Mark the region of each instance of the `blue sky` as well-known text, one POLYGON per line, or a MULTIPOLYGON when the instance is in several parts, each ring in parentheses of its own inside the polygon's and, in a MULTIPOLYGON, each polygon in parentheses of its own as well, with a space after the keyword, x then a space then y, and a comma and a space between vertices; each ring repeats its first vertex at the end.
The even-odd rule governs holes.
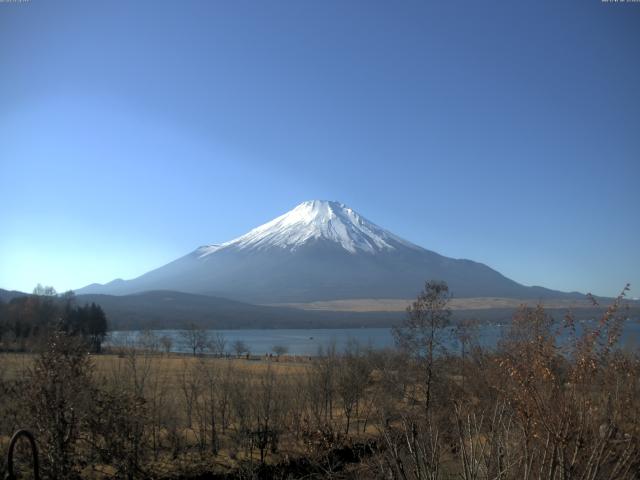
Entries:
POLYGON ((32 0, 26 3, 0 3, 0 288, 31 290, 39 281, 62 290, 141 274, 203 245, 231 239, 311 198, 342 201, 374 222, 411 241, 445 255, 480 260, 523 284, 612 295, 631 281, 633 296, 640 296, 640 4, 612 4, 590 1, 471 2, 277 1, 85 2, 32 0))

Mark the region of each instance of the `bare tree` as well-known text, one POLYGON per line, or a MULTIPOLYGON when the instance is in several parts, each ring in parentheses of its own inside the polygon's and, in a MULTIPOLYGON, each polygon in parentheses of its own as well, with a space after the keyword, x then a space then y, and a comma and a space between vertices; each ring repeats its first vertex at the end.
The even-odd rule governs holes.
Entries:
POLYGON ((224 335, 217 331, 209 343, 209 348, 215 356, 221 357, 225 355, 227 345, 227 341, 224 335))
POLYGON ((264 463, 268 447, 273 454, 277 452, 282 427, 286 410, 284 393, 287 389, 283 386, 283 380, 277 376, 270 365, 266 372, 262 373, 259 382, 253 389, 251 398, 252 402, 252 425, 251 438, 252 442, 259 450, 261 463, 264 463))
POLYGON ((466 356, 469 350, 474 347, 477 341, 479 325, 477 320, 471 319, 466 319, 459 322, 454 329, 453 333, 460 346, 460 371, 462 388, 464 389, 465 373, 464 367, 466 363, 466 356))
POLYGON ((44 286, 39 283, 38 283, 36 287, 33 290, 33 295, 40 296, 53 297, 57 296, 57 292, 54 287, 50 286, 44 286))
POLYGON ((434 362, 436 350, 443 348, 442 337, 443 329, 449 324, 451 312, 448 306, 450 299, 449 288, 445 282, 430 281, 426 283, 424 289, 407 309, 407 318, 401 326, 393 328, 393 332, 397 345, 406 352, 418 362, 418 366, 423 376, 422 382, 424 389, 423 395, 424 409, 428 415, 432 394, 432 385, 434 374, 434 362))
POLYGON ((137 336, 137 343, 141 349, 145 351, 150 353, 154 353, 158 351, 159 345, 159 340, 156 334, 150 330, 144 330, 137 336))
POLYGON ((336 390, 336 380, 339 361, 336 349, 335 341, 332 341, 325 352, 321 347, 318 352, 318 356, 312 363, 311 367, 308 372, 307 383, 309 391, 311 412, 316 421, 318 427, 323 428, 330 426, 333 416, 334 403, 336 390))
POLYGON ((195 404, 200 393, 200 378, 193 367, 192 363, 185 358, 182 362, 181 368, 179 374, 179 385, 183 398, 185 425, 188 429, 192 429, 193 425, 193 415, 195 407, 195 404))
POLYGON ((272 347, 272 350, 276 355, 279 360, 280 356, 284 355, 288 353, 288 349, 286 346, 282 345, 276 345, 272 347))
POLYGON ((147 428, 149 421, 147 414, 147 405, 144 397, 138 396, 129 391, 116 389, 112 391, 102 389, 97 391, 93 403, 93 415, 87 420, 87 427, 90 433, 89 442, 97 453, 100 460, 115 467, 115 477, 130 480, 137 478, 144 477, 141 467, 147 451, 147 428))
POLYGON ((171 349, 173 345, 173 339, 168 335, 162 335, 159 340, 159 342, 162 348, 167 356, 171 351, 171 349))
POLYGON ((225 434, 230 423, 231 398, 233 387, 237 373, 233 363, 230 362, 225 365, 224 371, 220 372, 218 380, 219 383, 218 388, 217 402, 216 409, 220 418, 220 426, 223 434, 225 434))
POLYGON ((74 471, 78 461, 77 442, 81 434, 80 426, 89 416, 90 403, 94 387, 91 376, 92 366, 85 346, 79 339, 62 332, 55 332, 50 338, 46 349, 37 358, 29 375, 31 380, 27 389, 27 398, 28 406, 43 447, 44 465, 51 478, 63 479, 76 477, 74 471))
POLYGON ((234 351, 238 357, 245 353, 249 353, 249 348, 247 344, 243 341, 241 340, 237 340, 233 342, 232 347, 234 351))
POLYGON ((170 383, 171 376, 170 369, 165 367, 172 360, 164 359, 156 359, 160 363, 155 370, 148 383, 146 396, 149 419, 149 433, 152 450, 155 460, 159 457, 163 434, 163 431, 169 419, 173 413, 171 407, 170 403, 174 396, 172 386, 170 383))
POLYGON ((341 359, 337 374, 336 390, 341 401, 343 411, 345 418, 345 435, 349 434, 351 422, 353 417, 358 414, 359 406, 360 402, 365 394, 365 390, 369 382, 370 368, 370 364, 367 359, 362 353, 358 344, 356 341, 350 341, 344 354, 341 359))
POLYGON ((192 352, 194 357, 195 355, 202 354, 209 344, 208 331, 194 323, 188 323, 183 330, 181 330, 180 334, 185 344, 192 352))

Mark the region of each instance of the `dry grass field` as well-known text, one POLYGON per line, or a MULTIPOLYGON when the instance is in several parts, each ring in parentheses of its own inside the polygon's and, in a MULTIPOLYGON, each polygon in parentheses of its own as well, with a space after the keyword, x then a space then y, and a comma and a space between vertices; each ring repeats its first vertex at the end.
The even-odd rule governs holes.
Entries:
MULTIPOLYGON (((233 357, 229 358, 200 357, 178 354, 154 354, 136 355, 137 359, 148 364, 149 375, 157 375, 161 373, 171 378, 177 378, 185 368, 191 368, 198 363, 204 362, 212 368, 218 369, 229 366, 240 372, 251 374, 261 374, 270 369, 278 375, 299 375, 307 371, 310 364, 302 357, 295 358, 284 356, 280 359, 260 357, 254 357, 250 359, 233 357)), ((6 353, 0 353, 0 378, 11 380, 24 377, 33 363, 36 354, 28 353, 6 353)), ((109 354, 91 355, 95 375, 99 377, 123 370, 125 364, 130 363, 125 355, 113 353, 109 354)))
MULTIPOLYGON (((265 357, 241 358, 220 358, 128 350, 124 352, 90 356, 90 374, 97 387, 111 391, 129 392, 144 399, 144 409, 138 412, 122 412, 126 415, 140 415, 144 418, 146 445, 154 452, 146 456, 146 471, 160 477, 209 471, 226 471, 239 468, 247 462, 261 463, 260 448, 239 438, 260 429, 260 420, 272 416, 271 421, 282 422, 296 387, 304 384, 311 368, 311 362, 284 356, 278 359, 265 357), (220 422, 215 435, 215 447, 211 444, 212 422, 220 422), (274 396, 261 405, 265 391, 274 396), (267 411, 258 412, 263 405, 267 411), (213 447, 216 455, 210 455, 213 447)), ((27 353, 1 353, 0 358, 0 380, 7 384, 31 381, 37 354, 27 353)), ((284 432, 279 435, 277 450, 269 451, 270 462, 274 462, 308 453, 299 439, 298 433, 284 432)), ((118 472, 111 466, 96 462, 82 473, 88 478, 109 478, 118 472)), ((0 451, 7 446, 13 428, 0 432, 0 451)), ((341 412, 336 403, 331 416, 338 418, 341 412)), ((17 427, 34 428, 27 419, 28 424, 17 427)))
MULTIPOLYGON (((269 305, 296 308, 307 310, 330 311, 363 312, 403 312, 414 300, 412 299, 346 299, 342 300, 322 301, 303 303, 281 303, 269 305)), ((450 301, 449 306, 451 310, 476 310, 509 308, 515 309, 524 304, 531 303, 531 299, 527 299, 476 297, 478 298, 455 298, 450 301)), ((545 302, 545 307, 549 309, 559 308, 570 309, 593 308, 593 303, 586 299, 565 299, 549 300, 545 302)), ((611 302, 603 302, 605 307, 611 302)))

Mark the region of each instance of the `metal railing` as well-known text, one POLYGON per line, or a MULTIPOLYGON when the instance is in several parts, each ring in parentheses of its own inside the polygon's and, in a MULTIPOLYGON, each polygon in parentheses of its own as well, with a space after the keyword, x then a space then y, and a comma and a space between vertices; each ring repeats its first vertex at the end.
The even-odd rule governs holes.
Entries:
POLYGON ((5 477, 6 480, 15 480, 16 478, 14 468, 14 452, 16 444, 21 437, 25 437, 29 442, 31 449, 32 457, 33 477, 35 480, 39 480, 39 473, 38 452, 35 438, 31 432, 23 429, 15 432, 10 441, 7 454, 7 473, 5 477))

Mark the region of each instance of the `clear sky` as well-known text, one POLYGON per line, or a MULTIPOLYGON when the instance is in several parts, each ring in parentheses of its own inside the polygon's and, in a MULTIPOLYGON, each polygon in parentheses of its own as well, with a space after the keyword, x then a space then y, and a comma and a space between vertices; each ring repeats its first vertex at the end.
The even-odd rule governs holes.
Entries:
POLYGON ((0 5, 0 288, 30 290, 39 282, 64 290, 119 277, 132 278, 206 244, 227 241, 311 198, 342 201, 376 223, 409 240, 444 255, 481 261, 523 284, 612 295, 631 281, 633 297, 640 294, 640 3, 610 4, 599 0, 553 1, 208 1, 31 1, 0 5))

